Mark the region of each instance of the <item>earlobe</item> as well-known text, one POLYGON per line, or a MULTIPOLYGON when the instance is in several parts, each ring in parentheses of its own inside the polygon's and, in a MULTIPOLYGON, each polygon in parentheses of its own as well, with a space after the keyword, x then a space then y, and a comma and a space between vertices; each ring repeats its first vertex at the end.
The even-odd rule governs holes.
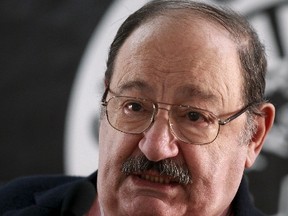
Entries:
POLYGON ((247 152, 247 156, 245 166, 247 168, 251 167, 254 163, 262 148, 266 137, 273 124, 275 116, 275 108, 273 104, 269 103, 264 103, 260 108, 260 110, 263 114, 263 116, 256 116, 255 121, 257 128, 255 133, 248 147, 247 152))

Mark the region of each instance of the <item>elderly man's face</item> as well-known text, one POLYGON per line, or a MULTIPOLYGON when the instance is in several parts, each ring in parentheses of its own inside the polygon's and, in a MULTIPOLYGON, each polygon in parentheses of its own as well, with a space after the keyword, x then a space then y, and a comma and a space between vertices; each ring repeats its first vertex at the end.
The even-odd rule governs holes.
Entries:
MULTIPOLYGON (((244 129, 247 118, 244 114, 225 126, 221 126, 219 134, 215 141, 206 145, 192 145, 180 141, 171 132, 168 122, 168 110, 160 109, 157 114, 153 125, 146 131, 138 135, 126 134, 112 128, 105 117, 101 120, 100 135, 100 156, 98 184, 99 201, 106 215, 172 215, 225 215, 239 186, 245 167, 252 165, 248 158, 249 145, 240 143, 240 136, 244 129), (161 183, 154 178, 163 177, 156 171, 147 171, 133 175, 126 175, 121 172, 123 163, 131 156, 144 156, 152 161, 159 161, 169 159, 187 167, 192 179, 189 184, 169 183, 168 178, 161 183), (146 179, 142 178, 141 174, 145 174, 146 179)), ((225 30, 218 26, 201 19, 175 21, 162 17, 142 25, 132 33, 121 48, 116 60, 114 71, 110 85, 110 90, 118 95, 146 98, 153 101, 175 104, 184 104, 211 111, 222 119, 238 111, 244 106, 243 102, 242 87, 243 79, 241 75, 239 59, 236 52, 236 47, 225 30)), ((108 93, 107 100, 115 95, 108 93)), ((162 105, 164 109, 169 109, 169 105, 162 105)))

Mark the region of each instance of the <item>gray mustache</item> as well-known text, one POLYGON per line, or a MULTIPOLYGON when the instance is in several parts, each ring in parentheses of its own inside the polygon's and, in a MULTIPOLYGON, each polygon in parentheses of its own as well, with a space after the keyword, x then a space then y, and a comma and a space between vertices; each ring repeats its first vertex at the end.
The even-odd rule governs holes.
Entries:
POLYGON ((171 159, 167 159, 156 162, 148 160, 144 155, 141 156, 131 157, 124 162, 122 166, 122 173, 126 174, 127 175, 135 174, 140 174, 145 171, 152 170, 159 172, 160 175, 164 175, 170 177, 171 177, 177 182, 181 184, 188 185, 186 184, 192 183, 192 179, 191 175, 190 175, 187 167, 179 164, 175 161, 171 159))

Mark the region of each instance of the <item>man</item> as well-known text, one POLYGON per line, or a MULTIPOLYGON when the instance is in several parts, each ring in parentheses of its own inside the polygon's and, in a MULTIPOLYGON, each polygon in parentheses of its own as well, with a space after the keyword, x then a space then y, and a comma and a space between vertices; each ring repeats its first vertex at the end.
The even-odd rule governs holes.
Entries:
POLYGON ((225 11, 200 3, 184 0, 151 1, 129 17, 120 28, 111 46, 105 76, 106 89, 102 101, 103 108, 100 122, 99 153, 99 171, 86 179, 69 177, 30 178, 13 182, 4 187, 0 196, 5 203, 0 211, 5 215, 45 215, 53 214, 73 215, 104 215, 108 216, 125 215, 204 215, 213 216, 236 215, 263 215, 252 204, 243 173, 245 169, 251 167, 261 150, 265 138, 273 123, 275 112, 274 106, 264 100, 266 64, 265 54, 256 34, 243 18, 229 11, 225 11), (95 184, 97 179, 97 195, 83 202, 90 190, 89 186, 79 186, 79 182, 89 181, 95 184), (77 206, 84 211, 77 211, 77 206))

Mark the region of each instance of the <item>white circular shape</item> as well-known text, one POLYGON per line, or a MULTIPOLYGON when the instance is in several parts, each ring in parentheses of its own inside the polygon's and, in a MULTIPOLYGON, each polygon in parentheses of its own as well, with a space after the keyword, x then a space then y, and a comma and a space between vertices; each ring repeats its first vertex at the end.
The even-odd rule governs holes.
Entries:
POLYGON ((93 34, 84 54, 77 72, 72 91, 67 113, 64 138, 64 169, 66 174, 75 175, 86 175, 91 173, 97 169, 98 165, 98 145, 96 136, 97 132, 93 131, 93 126, 99 115, 101 95, 103 91, 102 84, 106 67, 105 63, 107 59, 109 47, 118 28, 127 17, 129 15, 143 5, 148 0, 118 0, 113 3, 108 10, 103 18, 99 23, 93 34))

